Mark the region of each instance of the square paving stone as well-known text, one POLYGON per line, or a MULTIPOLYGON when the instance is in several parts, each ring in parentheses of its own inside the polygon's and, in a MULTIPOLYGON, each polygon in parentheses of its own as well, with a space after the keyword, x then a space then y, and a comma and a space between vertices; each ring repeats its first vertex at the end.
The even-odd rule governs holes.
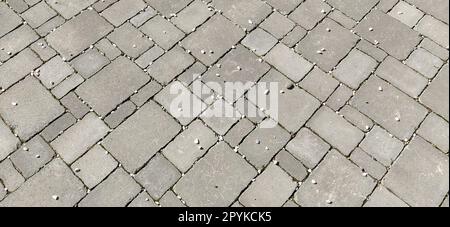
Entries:
POLYGON ((69 19, 77 14, 95 2, 95 0, 66 0, 62 1, 58 0, 46 0, 46 1, 50 6, 61 14, 65 19, 69 19))
POLYGON ((15 152, 11 156, 11 160, 14 164, 14 165, 22 175, 26 178, 30 177, 36 173, 46 164, 51 161, 55 154, 52 148, 39 136, 36 136, 24 144, 15 152))
POLYGON ((443 61, 429 52, 424 49, 420 48, 413 52, 406 62, 407 65, 419 72, 423 75, 428 78, 433 78, 437 73, 441 67, 444 63, 443 61))
POLYGON ((73 206, 82 198, 87 194, 82 183, 70 170, 61 159, 55 159, 22 185, 19 189, 11 194, 4 200, 0 203, 0 207, 4 206, 9 207, 13 206, 20 207, 69 207, 73 206), (58 200, 53 199, 54 195, 58 197, 58 200))
POLYGON ((402 140, 409 139, 422 121, 426 116, 427 112, 426 108, 416 102, 411 98, 387 83, 376 77, 371 77, 356 93, 356 95, 350 100, 350 104, 360 111, 362 113, 369 117, 398 138, 402 140))
POLYGON ((355 35, 332 20, 326 18, 303 39, 299 44, 296 49, 297 52, 302 54, 307 60, 314 62, 324 71, 331 71, 350 51, 356 44, 358 39, 356 35, 355 35))
POLYGON ((418 33, 399 21, 382 12, 379 10, 373 10, 355 29, 356 33, 372 43, 377 45, 392 56, 400 60, 405 60, 421 40, 418 33))
POLYGON ((186 53, 180 47, 176 47, 171 50, 167 52, 147 68, 150 75, 158 81, 158 82, 167 84, 180 74, 187 68, 192 65, 195 61, 193 57, 186 53))
POLYGON ((364 177, 360 169, 336 151, 332 150, 312 173, 306 182, 303 183, 295 195, 295 201, 300 205, 304 207, 310 207, 314 206, 319 207, 333 206, 340 207, 351 207, 362 206, 366 198, 376 186, 376 182, 368 177, 364 177))
POLYGON ((292 140, 287 144, 286 149, 293 155, 298 159, 307 167, 310 169, 312 169, 318 164, 331 148, 325 141, 315 134, 310 130, 306 128, 302 128, 292 140))
POLYGON ((337 67, 333 74, 336 78, 350 87, 354 89, 358 88, 362 82, 368 78, 376 67, 378 62, 369 56, 358 50, 351 51, 347 57, 343 59, 337 67))
POLYGON ((140 30, 151 38, 160 46, 166 50, 168 50, 172 47, 185 36, 184 33, 171 23, 162 17, 160 16, 155 16, 141 27, 140 26, 140 30))
POLYGON ((145 0, 149 5, 157 10, 167 17, 168 17, 172 14, 176 14, 177 13, 186 7, 193 0, 145 0))
POLYGON ((420 136, 429 141, 445 153, 449 153, 449 123, 442 118, 435 114, 431 112, 425 120, 421 125, 417 132, 420 136))
POLYGON ((74 70, 58 56, 56 56, 47 62, 39 68, 39 72, 37 76, 42 83, 49 89, 54 87, 74 72, 74 70))
POLYGON ((154 42, 145 37, 139 30, 129 23, 126 23, 121 26, 117 28, 109 35, 108 34, 108 39, 117 45, 119 49, 120 49, 127 55, 133 58, 137 58, 148 49, 153 46, 154 42))
POLYGON ((96 50, 92 49, 83 54, 79 56, 71 62, 72 67, 84 78, 86 79, 91 77, 105 66, 110 63, 109 59, 96 50))
POLYGON ((264 172, 256 178, 255 182, 250 185, 242 194, 239 198, 239 202, 246 207, 280 207, 287 201, 294 191, 297 185, 290 176, 279 167, 273 164, 268 166, 264 172))
POLYGON ((147 5, 141 0, 120 0, 109 7, 100 14, 115 26, 117 27, 135 15, 140 11, 144 9, 147 5))
POLYGON ((208 9, 208 6, 199 0, 194 0, 190 5, 185 8, 172 19, 171 18, 171 22, 175 24, 179 28, 187 34, 192 32, 199 26, 205 22, 208 18, 214 14, 213 12, 208 9))
POLYGON ((297 82, 304 78, 309 71, 313 68, 313 64, 305 60, 305 59, 283 44, 278 44, 266 55, 265 60, 268 62, 288 77, 295 82, 297 82))
POLYGON ((75 173, 84 183, 88 188, 93 188, 109 175, 117 166, 118 164, 100 145, 96 145, 84 155, 74 163, 70 166, 75 173))
POLYGON ((291 137, 289 133, 278 125, 273 128, 263 128, 259 127, 249 134, 245 139, 239 146, 239 152, 244 155, 245 155, 247 160, 258 169, 263 169, 275 155, 277 153, 285 146, 291 137))
POLYGON ((129 97, 142 86, 147 83, 150 79, 139 67, 125 57, 120 57, 104 68, 94 76, 90 78, 74 91, 96 111, 100 116, 104 116, 116 108, 121 103, 129 97))
POLYGON ((399 1, 398 3, 388 14, 393 17, 410 27, 414 27, 421 18, 423 17, 424 13, 418 9, 416 7, 409 4, 404 1, 399 1))
POLYGON ((108 133, 109 129, 104 122, 97 117, 94 113, 89 113, 91 114, 86 115, 83 119, 63 133, 63 134, 52 142, 51 145, 55 150, 62 158, 66 163, 72 163, 85 153, 91 147, 101 139, 108 133))
POLYGON ((177 122, 161 109, 162 108, 152 101, 150 101, 129 118, 111 133, 104 141, 104 146, 123 166, 127 170, 132 173, 133 173, 140 168, 157 152, 177 135, 181 128, 177 122))
POLYGON ((236 44, 240 40, 245 36, 245 32, 233 24, 222 16, 218 15, 213 17, 182 41, 181 44, 184 48, 191 51, 193 55, 203 63, 208 66, 216 61, 236 44), (226 37, 221 34, 227 34, 226 37))
POLYGON ((294 11, 288 17, 304 28, 308 30, 312 29, 325 17, 327 13, 331 11, 331 7, 324 1, 310 0, 306 0, 294 11))
POLYGON ((386 80, 407 94, 416 99, 422 92, 428 84, 428 80, 424 77, 401 62, 390 56, 388 56, 381 64, 377 69, 375 73, 377 75, 381 78, 386 80))
POLYGON ((243 39, 241 43, 248 48, 252 50, 258 55, 264 55, 277 44, 277 39, 265 31, 259 28, 257 28, 249 34, 243 39))
POLYGON ((449 189, 449 160, 447 156, 419 137, 415 137, 402 153, 399 158, 394 164, 384 180, 384 185, 410 205, 413 206, 439 206, 445 197, 449 189))
POLYGON ((44 2, 46 1, 42 1, 42 2, 37 4, 25 12, 20 15, 24 18, 24 19, 31 27, 36 28, 44 23, 53 17, 57 15, 57 13, 44 2))
POLYGON ((264 20, 272 11, 270 7, 263 2, 256 0, 249 0, 245 1, 237 0, 213 0, 212 5, 217 9, 221 10, 224 16, 228 18, 235 23, 247 29, 251 30, 264 20))
POLYGON ((0 90, 5 89, 5 90, 23 78, 36 68, 40 66, 42 62, 39 58, 34 52, 27 48, 0 66, 0 90))
POLYGON ((378 186, 377 188, 372 194, 364 205, 364 207, 408 207, 408 205, 384 187, 382 186, 378 186))
POLYGON ((136 180, 144 187, 147 189, 147 193, 151 196, 156 200, 159 200, 164 194, 168 190, 176 183, 181 176, 181 174, 174 165, 161 155, 158 152, 142 170, 140 170, 136 176, 136 180))
POLYGON ((434 80, 432 82, 423 93, 420 98, 420 101, 448 121, 449 119, 449 66, 447 63, 441 70, 434 80))
POLYGON ((65 58, 69 60, 73 58, 91 45, 92 45, 113 30, 113 26, 95 12, 91 10, 82 13, 66 23, 47 36, 47 40, 49 44, 65 58))
POLYGON ((119 168, 87 195, 79 204, 80 207, 125 207, 128 203, 132 201, 135 196, 139 193, 141 189, 139 185, 133 180, 130 175, 126 173, 123 169, 119 168))
POLYGON ((4 159, 16 149, 20 142, 19 139, 14 136, 14 135, 5 123, 1 120, 0 121, 0 138, 2 142, 1 144, 0 142, 0 160, 4 159))
POLYGON ((332 77, 331 74, 327 74, 317 67, 315 67, 307 76, 306 78, 301 81, 299 85, 304 89, 323 102, 327 100, 328 98, 335 90, 339 85, 339 81, 332 77))
POLYGON ((376 125, 367 135, 361 144, 360 147, 365 151, 372 156, 378 161, 386 166, 390 166, 400 153, 403 149, 404 145, 401 141, 389 135, 389 133, 376 125))
POLYGON ((314 97, 303 90, 297 87, 290 89, 287 88, 292 82, 275 70, 272 70, 264 76, 260 81, 260 83, 278 83, 278 89, 269 92, 278 93, 278 102, 277 106, 270 106, 270 108, 262 106, 256 100, 248 99, 251 101, 258 104, 258 107, 273 111, 275 113, 268 113, 272 118, 278 120, 279 123, 290 132, 295 132, 299 130, 320 106, 320 102, 314 97), (295 111, 295 115, 291 113, 295 111))
POLYGON ((278 39, 281 39, 295 27, 295 23, 289 19, 285 16, 276 11, 275 11, 266 19, 261 23, 259 27, 267 31, 272 35, 278 39))
POLYGON ((252 178, 256 176, 256 170, 237 154, 226 144, 222 142, 215 146, 175 185, 174 189, 189 206, 197 207, 202 206, 212 206, 223 207, 230 206, 239 195, 244 188, 249 184, 252 178))
POLYGON ((380 0, 329 0, 328 3, 339 10, 340 11, 358 21, 362 19, 379 1, 380 0))
POLYGON ((51 122, 58 117, 64 112, 64 109, 38 81, 32 77, 28 77, 11 88, 4 93, 0 95, 0 114, 8 125, 12 127, 14 132, 23 140, 27 140, 40 131, 51 122))
POLYGON ((322 107, 313 117, 307 124, 308 128, 309 127, 320 136, 345 155, 349 155, 353 150, 360 142, 364 138, 364 133, 360 130, 352 125, 343 118, 327 107, 322 107), (330 130, 330 125, 334 129, 330 130))
POLYGON ((21 24, 22 24, 22 21, 20 17, 11 9, 8 6, 5 2, 1 2, 0 5, 0 21, 2 21, 2 26, 0 26, 0 37, 8 33, 21 24))

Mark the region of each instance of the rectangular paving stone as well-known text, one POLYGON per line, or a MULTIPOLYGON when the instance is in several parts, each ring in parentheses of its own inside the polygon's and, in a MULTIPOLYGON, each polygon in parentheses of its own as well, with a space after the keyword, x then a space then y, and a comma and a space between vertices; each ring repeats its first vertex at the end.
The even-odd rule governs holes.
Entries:
POLYGON ((256 176, 256 170, 250 166, 247 162, 234 152, 229 146, 222 142, 211 149, 204 158, 199 161, 174 187, 175 192, 181 196, 187 205, 195 207, 204 206, 226 207, 231 205, 241 192, 250 182, 253 177, 256 176))
POLYGON ((217 100, 208 107, 199 117, 213 130, 219 135, 224 136, 238 120, 242 118, 241 114, 230 104, 223 100, 217 100), (217 110, 224 110, 225 117, 216 117, 215 115, 217 110))
POLYGON ((49 46, 45 40, 46 39, 39 39, 30 46, 30 47, 44 62, 47 61, 53 57, 57 54, 55 50, 49 46))
POLYGON ((371 43, 366 40, 362 40, 357 44, 356 48, 360 50, 378 61, 378 62, 382 62, 388 55, 388 54, 379 48, 375 45, 371 43))
POLYGON ((147 189, 147 193, 155 199, 158 200, 163 196, 165 192, 171 188, 178 180, 181 176, 181 174, 174 165, 161 155, 157 153, 144 168, 137 173, 136 179, 141 185, 147 189))
POLYGON ((276 11, 275 11, 261 23, 259 27, 267 31, 272 35, 278 39, 281 39, 295 27, 295 23, 280 13, 276 11))
POLYGON ((113 30, 113 26, 95 12, 92 10, 88 10, 77 16, 63 25, 47 36, 48 43, 66 59, 69 60, 73 58, 91 45, 92 45, 113 30))
POLYGON ((114 30, 109 36, 108 34, 108 39, 118 46, 119 50, 120 49, 128 56, 135 58, 139 57, 140 55, 153 46, 154 42, 150 40, 146 37, 137 29, 129 23, 125 23, 119 27, 114 30))
POLYGON ((256 179, 242 194, 239 198, 239 202, 243 205, 247 207, 280 207, 287 201, 294 191, 297 185, 290 176, 279 167, 273 164, 268 166, 264 172, 256 178, 256 179))
POLYGON ((381 164, 374 159, 361 149, 360 148, 356 148, 352 153, 350 159, 364 171, 369 174, 373 177, 378 180, 381 180, 384 175, 385 175, 387 171, 386 167, 381 164))
POLYGON ((34 6, 30 8, 30 9, 23 13, 21 15, 28 24, 33 28, 37 28, 48 20, 57 15, 57 13, 46 4, 44 0, 34 6))
POLYGON ((246 35, 241 29, 234 25, 222 16, 217 15, 214 16, 200 27, 195 32, 191 34, 182 41, 181 44, 184 48, 191 51, 193 55, 203 63, 208 66, 216 61, 241 39, 246 35), (226 37, 221 34, 228 34, 226 37), (205 54, 201 53, 203 49, 205 54))
POLYGON ((157 14, 156 10, 148 6, 145 9, 138 14, 132 18, 130 19, 130 23, 134 25, 135 27, 139 27, 141 26, 147 21, 153 17, 157 15, 157 14))
POLYGON ((171 14, 175 14, 177 13, 186 7, 193 0, 145 0, 149 5, 157 10, 167 17, 171 15, 171 14))
POLYGON ((252 50, 258 55, 264 55, 277 44, 277 39, 270 34, 263 30, 259 28, 256 28, 256 29, 246 36, 241 42, 243 45, 252 50))
POLYGON ((76 123, 76 118, 70 113, 66 113, 57 119, 48 126, 41 132, 41 136, 48 142, 52 141, 54 139, 59 135, 65 130, 71 126, 76 123))
POLYGON ((80 119, 84 117, 89 111, 90 113, 90 108, 82 101, 79 98, 74 92, 71 92, 68 94, 60 100, 61 104, 63 104, 67 109, 70 113, 78 119, 80 119))
POLYGON ((327 106, 331 108, 336 111, 340 110, 340 109, 346 105, 349 100, 353 95, 353 91, 350 88, 343 84, 339 84, 337 88, 331 95, 326 102, 327 106))
POLYGON ((137 59, 135 61, 136 64, 142 68, 146 68, 152 64, 153 64, 153 62, 165 53, 164 49, 160 48, 162 47, 155 46, 153 47, 144 53, 137 59))
POLYGON ((324 72, 317 67, 315 67, 299 84, 300 86, 322 102, 326 101, 331 94, 335 91, 340 82, 330 75, 324 72))
POLYGON ((304 207, 325 207, 329 206, 342 207, 349 207, 362 206, 366 198, 376 186, 376 182, 368 177, 364 177, 360 169, 336 151, 332 150, 325 158, 317 168, 312 173, 308 178, 308 180, 302 184, 294 196, 295 201, 300 205, 304 207))
POLYGON ((71 166, 71 168, 75 173, 83 182, 88 188, 93 188, 109 175, 117 166, 118 164, 101 146, 97 145, 91 149, 84 155, 74 163, 71 166))
POLYGON ((52 32, 53 30, 62 25, 66 22, 64 18, 60 16, 55 16, 57 17, 54 17, 36 29, 36 32, 41 36, 45 36, 52 32))
POLYGON ((313 68, 313 64, 310 63, 303 58, 292 50, 286 46, 282 44, 278 44, 266 55, 265 60, 268 62, 288 77, 295 82, 297 82, 303 79, 309 71, 313 68))
POLYGON ((180 47, 176 47, 171 50, 167 52, 157 60, 153 64, 148 67, 149 74, 159 82, 162 83, 167 83, 171 81, 180 74, 187 68, 195 62, 194 58, 188 54, 183 51, 180 47))
POLYGON ((171 23, 159 15, 154 17, 142 26, 140 28, 141 31, 147 35, 165 50, 169 50, 172 47, 185 36, 184 33, 171 23))
POLYGON ((449 51, 446 49, 442 47, 430 39, 428 38, 426 38, 421 42, 420 47, 421 47, 425 49, 434 55, 442 59, 443 60, 445 60, 449 58, 449 51))
POLYGON ((225 134, 224 140, 228 142, 232 147, 235 147, 240 144, 243 140, 255 127, 251 121, 246 118, 242 119, 230 129, 226 135, 225 134))
POLYGON ((421 40, 418 33, 399 21, 382 12, 379 10, 374 10, 355 28, 355 32, 370 42, 377 45, 389 54, 398 59, 403 60, 407 58, 421 40))
POLYGON ((210 149, 217 141, 217 139, 213 131, 208 128, 199 120, 198 120, 190 124, 188 128, 177 136, 162 152, 165 157, 170 161, 182 172, 187 172, 192 165, 210 149), (195 142, 198 141, 198 144, 195 142))
POLYGON ((399 20, 410 27, 414 27, 421 18, 423 17, 424 13, 418 9, 416 7, 409 4, 404 1, 399 1, 398 4, 387 14, 399 20))
POLYGON ((84 78, 86 79, 91 77, 105 66, 109 64, 110 62, 108 58, 103 55, 98 51, 94 49, 91 49, 74 59, 71 63, 71 65, 77 72, 79 74, 84 78))
POLYGON ((24 144, 16 151, 11 155, 11 160, 14 164, 14 165, 22 175, 26 178, 30 177, 36 173, 49 162, 51 161, 55 154, 52 148, 39 136, 36 136, 24 144))
POLYGON ((154 202, 148 194, 149 193, 143 192, 141 192, 130 204, 129 203, 127 207, 157 207, 156 203, 154 202))
POLYGON ((343 26, 348 29, 352 29, 357 23, 357 22, 340 11, 338 10, 333 10, 332 12, 328 14, 328 17, 332 19, 337 22, 343 26))
POLYGON ((72 163, 81 156, 91 147, 106 135, 109 129, 95 114, 91 113, 86 115, 83 119, 63 133, 63 134, 52 142, 51 145, 55 150, 62 158, 66 163, 72 163))
POLYGON ((415 206, 427 207, 431 206, 438 207, 447 194, 449 187, 449 160, 447 156, 419 137, 415 137, 402 153, 397 161, 391 168, 384 180, 384 185, 410 205, 415 206))
POLYGON ((297 159, 287 151, 283 150, 279 152, 275 158, 277 165, 279 166, 287 173, 297 181, 302 181, 308 174, 308 172, 305 166, 297 159))
POLYGON ((160 200, 159 202, 160 202, 161 207, 185 207, 186 205, 181 202, 173 192, 169 190, 160 200))
POLYGON ((337 67, 333 72, 333 75, 340 81, 344 83, 353 89, 357 89, 364 80, 366 80, 377 66, 377 62, 369 56, 358 50, 354 50, 349 53, 349 55, 341 61, 337 67))
POLYGON ((332 70, 350 51, 357 43, 357 36, 352 33, 335 22, 326 18, 317 26, 302 40, 301 40, 296 49, 297 52, 302 54, 307 59, 311 62, 315 63, 323 70, 327 72, 332 70))
POLYGON ((444 63, 443 61, 426 50, 422 48, 418 48, 410 55, 406 62, 406 64, 417 71, 423 75, 428 78, 433 78, 438 72, 441 67, 444 63))
POLYGON ((94 46, 99 49, 99 51, 105 55, 105 56, 111 60, 113 60, 119 56, 121 55, 121 51, 116 47, 108 40, 106 38, 101 40, 94 46))
POLYGON ((59 84, 51 90, 51 93, 58 99, 60 99, 70 92, 70 91, 74 89, 79 85, 85 81, 79 74, 73 74, 69 76, 59 84))
POLYGON ((0 4, 0 21, 2 21, 2 25, 0 28, 0 37, 8 33, 21 24, 22 22, 21 18, 12 10, 10 9, 6 3, 2 2, 0 4))
POLYGON ((351 99, 350 104, 364 114, 369 117, 398 138, 402 140, 409 139, 426 115, 427 111, 424 107, 416 102, 411 98, 387 83, 376 77, 371 77, 356 93, 356 95, 351 99))
POLYGON ((115 128, 121 124, 128 117, 134 113, 136 109, 136 105, 129 101, 126 101, 126 102, 122 104, 114 111, 104 119, 105 123, 111 128, 115 128))
POLYGON ((340 11, 358 21, 362 19, 379 1, 380 0, 329 0, 328 3, 339 10, 340 11))
POLYGON ((331 6, 326 3, 327 2, 322 1, 310 0, 306 0, 294 11, 288 17, 307 30, 311 30, 325 17, 327 13, 331 11, 331 6))
POLYGON ((340 115, 341 113, 347 121, 348 121, 357 127, 361 130, 365 132, 368 132, 374 125, 373 121, 369 118, 361 113, 353 107, 349 105, 345 105, 340 111, 340 115))
POLYGON ((310 130, 306 128, 302 128, 292 140, 286 145, 286 149, 294 156, 301 161, 304 165, 310 169, 312 169, 319 164, 322 159, 327 153, 330 150, 331 146, 324 141, 310 130))
POLYGON ((287 46, 291 48, 293 47, 302 39, 307 35, 307 31, 303 28, 300 26, 296 26, 292 31, 287 34, 281 41, 283 43, 287 46))
POLYGON ((146 7, 146 4, 141 0, 120 0, 109 7, 100 14, 102 16, 108 20, 112 24, 117 27, 135 15, 146 7))
POLYGON ((392 57, 388 56, 380 65, 377 69, 375 73, 379 77, 384 79, 407 94, 416 99, 422 92, 428 84, 428 80, 410 68, 406 65, 392 57))
POLYGON ((27 48, 0 66, 0 90, 5 89, 5 90, 15 83, 23 78, 32 71, 36 68, 40 66, 42 62, 37 55, 27 48))
POLYGON ((312 118, 307 124, 308 128, 309 127, 320 136, 345 155, 349 155, 364 137, 364 133, 349 123, 342 117, 337 114, 328 107, 322 107, 312 118), (333 128, 330 131, 330 125, 333 128))
POLYGON ((410 0, 405 0, 408 2, 413 5, 417 7, 428 14, 430 14, 448 24, 449 22, 449 16, 447 12, 449 7, 449 2, 444 0, 437 0, 430 2, 431 1, 410 0))
POLYGON ((432 82, 421 95, 420 100, 421 102, 448 121, 449 119, 449 67, 448 62, 441 70, 436 77, 432 82))
POLYGON ((119 57, 103 69, 93 77, 90 78, 74 91, 95 110, 100 115, 104 116, 116 108, 116 106, 124 101, 142 86, 147 83, 150 79, 139 67, 125 57, 119 57))
POLYGON ((159 92, 162 88, 162 86, 158 84, 155 80, 152 80, 152 81, 139 90, 137 94, 133 95, 130 99, 132 102, 138 106, 142 106, 143 105, 151 98, 159 92))
POLYGON ((82 198, 87 194, 82 183, 73 174, 63 161, 60 159, 55 159, 46 166, 46 167, 27 181, 16 191, 10 195, 0 203, 0 206, 5 207, 9 207, 13 206, 20 207, 69 207, 73 206, 82 198), (58 200, 53 199, 57 196, 58 200))
POLYGON ((18 53, 26 47, 32 43, 40 37, 32 30, 30 26, 26 25, 22 25, 22 26, 14 30, 1 38, 0 39, 0 61, 6 61, 12 56, 18 53))
POLYGON ((46 0, 46 1, 50 6, 61 14, 65 19, 69 19, 71 18, 96 1, 94 0, 66 0, 62 1, 56 0, 46 0))
POLYGON ((157 152, 176 136, 181 129, 180 125, 161 109, 157 104, 152 101, 150 101, 129 118, 104 139, 104 146, 123 166, 127 170, 132 173, 133 173, 140 168, 157 152))
POLYGON ((126 173, 123 169, 119 168, 93 190, 85 197, 80 202, 78 205, 80 207, 125 207, 128 203, 132 201, 135 196, 140 192, 140 187, 133 179, 130 175, 126 173))
POLYGON ((27 140, 47 126, 51 122, 58 117, 64 112, 64 108, 52 96, 34 77, 28 77, 11 88, 4 93, 0 95, 0 114, 8 125, 12 126, 15 133, 23 140, 27 140))
POLYGON ((430 113, 421 125, 417 132, 421 137, 429 141, 445 153, 449 153, 449 124, 442 118, 433 113, 430 113))
POLYGON ((180 12, 170 21, 179 28, 185 33, 188 34, 192 32, 199 26, 205 22, 208 18, 214 14, 213 12, 208 9, 208 6, 199 0, 195 0, 189 5, 180 12))
POLYGON ((288 0, 284 1, 272 0, 267 0, 267 3, 271 5, 273 7, 279 10, 280 10, 280 12, 286 15, 287 14, 296 8, 303 0, 288 0))

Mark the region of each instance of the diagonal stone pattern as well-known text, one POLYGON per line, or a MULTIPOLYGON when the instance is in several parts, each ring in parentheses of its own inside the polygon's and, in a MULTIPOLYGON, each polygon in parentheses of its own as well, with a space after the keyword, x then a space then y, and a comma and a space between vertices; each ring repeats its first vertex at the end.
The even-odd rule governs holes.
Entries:
POLYGON ((346 206, 448 206, 449 180, 449 36, 448 1, 434 0, 131 0, 0 0, 0 206, 144 206, 148 207, 191 206, 346 206), (279 82, 279 121, 274 128, 265 129, 258 127, 274 119, 248 95, 259 82, 279 82), (239 96, 231 99, 220 97, 216 87, 210 87, 214 97, 194 97, 192 83, 197 77, 222 84, 226 82, 252 82, 239 96), (168 110, 174 98, 169 93, 171 84, 180 86, 194 98, 201 111, 188 119, 173 115, 168 110), (227 103, 239 116, 231 119, 205 118, 205 114, 220 103, 227 103), (256 109, 261 109, 262 117, 245 116, 245 110, 236 104, 242 100, 256 109))

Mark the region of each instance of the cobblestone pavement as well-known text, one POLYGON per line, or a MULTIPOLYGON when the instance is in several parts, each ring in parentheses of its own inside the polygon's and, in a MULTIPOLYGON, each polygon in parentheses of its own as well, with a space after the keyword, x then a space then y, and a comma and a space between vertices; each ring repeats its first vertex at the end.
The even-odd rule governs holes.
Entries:
MULTIPOLYGON (((0 206, 317 206, 448 206, 449 174, 449 14, 449 2, 443 0, 123 0, 1 0, 0 9, 0 189, 0 206), (201 75, 210 81, 220 74, 224 81, 277 81, 287 88, 279 95, 279 123, 275 128, 265 129, 257 126, 270 117, 221 119, 206 119, 200 112, 192 118, 173 117, 167 110, 173 98, 169 92, 169 85, 178 83, 192 90, 193 75, 201 75)), ((216 96, 217 101, 202 97, 195 98, 200 105, 214 105, 222 97, 216 96)), ((245 95, 239 99, 253 101, 245 95)))

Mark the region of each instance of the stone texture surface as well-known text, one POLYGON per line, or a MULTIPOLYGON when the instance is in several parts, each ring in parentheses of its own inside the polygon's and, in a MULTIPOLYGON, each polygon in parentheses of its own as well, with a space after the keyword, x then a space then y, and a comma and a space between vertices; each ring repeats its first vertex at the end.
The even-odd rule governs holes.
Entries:
POLYGON ((273 206, 293 207, 307 206, 362 206, 369 207, 392 206, 448 206, 449 94, 448 60, 449 56, 449 2, 443 0, 106 0, 0 0, 0 206, 112 206, 145 207, 228 206, 238 207, 273 206), (232 116, 214 115, 219 110, 227 110, 232 116))

